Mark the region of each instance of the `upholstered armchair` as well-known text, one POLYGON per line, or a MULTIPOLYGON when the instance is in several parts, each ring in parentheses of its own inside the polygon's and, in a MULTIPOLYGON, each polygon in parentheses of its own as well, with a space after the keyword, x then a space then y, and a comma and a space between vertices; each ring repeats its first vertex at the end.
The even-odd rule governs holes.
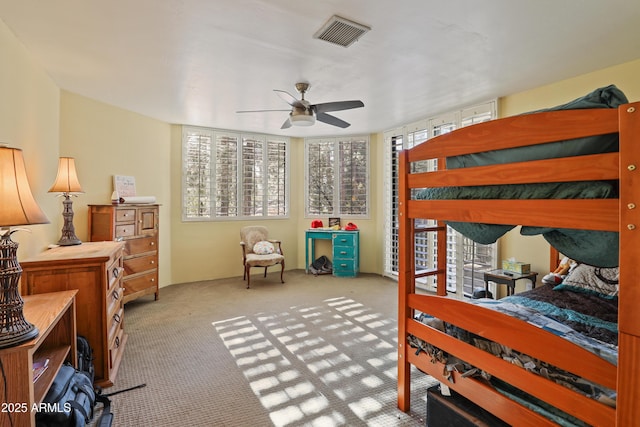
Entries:
POLYGON ((247 289, 250 289, 250 269, 253 267, 264 267, 264 277, 266 277, 268 267, 280 264, 281 266, 280 278, 282 283, 284 283, 283 276, 285 265, 285 260, 281 246, 281 242, 278 240, 269 239, 267 227, 262 226, 248 226, 242 228, 240 232, 242 254, 243 256, 243 270, 244 268, 243 280, 247 280, 247 289))

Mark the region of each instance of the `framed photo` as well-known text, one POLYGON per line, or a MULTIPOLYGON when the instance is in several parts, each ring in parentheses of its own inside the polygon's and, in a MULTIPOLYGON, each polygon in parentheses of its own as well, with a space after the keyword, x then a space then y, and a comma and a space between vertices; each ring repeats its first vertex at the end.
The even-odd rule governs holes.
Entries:
POLYGON ((328 220, 329 224, 328 225, 329 227, 336 226, 340 226, 340 218, 339 218, 333 217, 335 218, 329 218, 328 220))

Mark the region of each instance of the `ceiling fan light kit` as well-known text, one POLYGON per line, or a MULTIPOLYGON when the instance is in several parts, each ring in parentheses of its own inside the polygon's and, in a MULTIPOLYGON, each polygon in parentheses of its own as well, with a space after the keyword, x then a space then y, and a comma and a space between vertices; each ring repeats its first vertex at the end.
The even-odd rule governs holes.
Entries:
POLYGON ((295 115, 291 114, 289 120, 290 120, 292 125, 299 126, 312 126, 316 121, 316 117, 313 115, 295 115))
MULTIPOLYGON (((345 121, 327 113, 328 112, 339 111, 357 108, 364 107, 364 103, 360 100, 340 101, 316 104, 312 104, 304 98, 306 92, 309 90, 310 84, 306 82, 299 82, 294 85, 301 95, 301 99, 299 100, 286 91, 274 89, 281 99, 288 103, 292 108, 288 117, 282 125, 280 129, 285 129, 289 128, 293 125, 298 126, 311 126, 315 124, 316 120, 328 124, 342 128, 346 128, 351 125, 345 121)), ((243 110, 236 113, 249 113, 273 111, 283 111, 281 110, 243 110)))

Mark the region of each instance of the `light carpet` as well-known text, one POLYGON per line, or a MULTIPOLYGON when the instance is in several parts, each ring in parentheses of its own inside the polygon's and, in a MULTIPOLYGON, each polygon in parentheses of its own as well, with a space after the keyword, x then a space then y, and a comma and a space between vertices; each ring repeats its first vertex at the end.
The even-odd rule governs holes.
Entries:
MULTIPOLYGON (((308 275, 299 270, 285 272, 285 285, 279 282, 279 273, 252 276, 252 288, 247 290, 241 278, 235 278, 176 285, 161 288, 159 301, 147 297, 128 303, 125 308, 125 329, 129 336, 122 363, 114 386, 103 392, 108 393, 142 384, 146 387, 111 396, 115 426, 425 426, 426 389, 435 383, 432 378, 416 371, 412 375, 411 410, 406 414, 397 409, 396 379, 397 375, 397 287, 395 281, 369 274, 349 279, 308 275)), ((101 414, 98 409, 93 425, 101 414)))

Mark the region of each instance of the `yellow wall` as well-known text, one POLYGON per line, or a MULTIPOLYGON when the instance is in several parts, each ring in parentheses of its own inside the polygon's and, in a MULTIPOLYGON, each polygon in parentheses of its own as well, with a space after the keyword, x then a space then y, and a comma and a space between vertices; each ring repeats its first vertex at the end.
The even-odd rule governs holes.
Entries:
MULTIPOLYGON (((531 90, 507 96, 500 99, 499 110, 502 117, 510 116, 530 111, 562 104, 589 93, 596 88, 614 84, 623 91, 630 101, 640 100, 640 60, 630 62, 601 70, 531 90)), ((519 235, 519 227, 505 235, 500 241, 500 259, 514 257, 519 260, 530 263, 533 271, 537 271, 543 275, 549 271, 549 246, 541 236, 531 237, 523 237, 519 235)))
MULTIPOLYGON (((25 48, 0 20, 0 55, 3 63, 0 74, 0 141, 23 149, 33 193, 52 223, 27 227, 34 233, 16 233, 13 238, 20 243, 20 258, 34 255, 58 240, 62 222, 60 198, 46 192, 55 179, 58 156, 76 157, 80 180, 86 193, 74 199, 75 224, 78 237, 86 241, 87 204, 109 203, 113 174, 135 175, 139 195, 155 195, 161 206, 160 285, 242 275, 238 231, 248 221, 234 221, 183 223, 181 219, 181 128, 74 94, 60 90, 31 58, 25 48)), ((619 86, 631 100, 640 100, 640 60, 631 62, 524 92, 507 96, 500 100, 500 115, 506 116, 559 104, 578 97, 598 87, 613 83, 619 86)), ((291 143, 291 213, 289 219, 261 221, 270 228, 272 236, 283 240, 288 269, 304 267, 304 232, 312 219, 304 217, 304 141, 293 137, 291 143)), ((375 134, 371 136, 371 168, 370 172, 371 218, 356 221, 361 231, 361 271, 382 274, 383 250, 383 135, 375 134)), ((548 247, 542 239, 529 238, 525 241, 516 233, 511 233, 501 241, 501 255, 530 262, 535 270, 543 272, 548 269, 548 247)))
MULTIPOLYGON (((60 156, 75 157, 78 177, 85 193, 74 199, 74 223, 77 235, 83 242, 88 240, 88 204, 110 204, 113 187, 113 175, 135 176, 137 194, 143 196, 155 196, 160 208, 159 285, 163 286, 172 283, 171 236, 170 218, 172 206, 170 171, 170 125, 165 123, 62 90, 60 104, 60 156)), ((59 210, 51 220, 62 228, 62 205, 59 200, 59 210)))
MULTIPOLYGON (((59 200, 52 194, 46 193, 56 178, 59 147, 59 104, 60 90, 38 65, 32 61, 24 47, 16 41, 9 29, 0 20, 0 56, 2 63, 0 67, 0 144, 22 149, 32 192, 36 200, 49 219, 55 224, 58 213, 59 200)), ((46 225, 33 225, 22 227, 32 232, 17 232, 12 235, 12 239, 19 243, 18 258, 22 259, 40 252, 50 243, 58 240, 61 227, 46 225)))

